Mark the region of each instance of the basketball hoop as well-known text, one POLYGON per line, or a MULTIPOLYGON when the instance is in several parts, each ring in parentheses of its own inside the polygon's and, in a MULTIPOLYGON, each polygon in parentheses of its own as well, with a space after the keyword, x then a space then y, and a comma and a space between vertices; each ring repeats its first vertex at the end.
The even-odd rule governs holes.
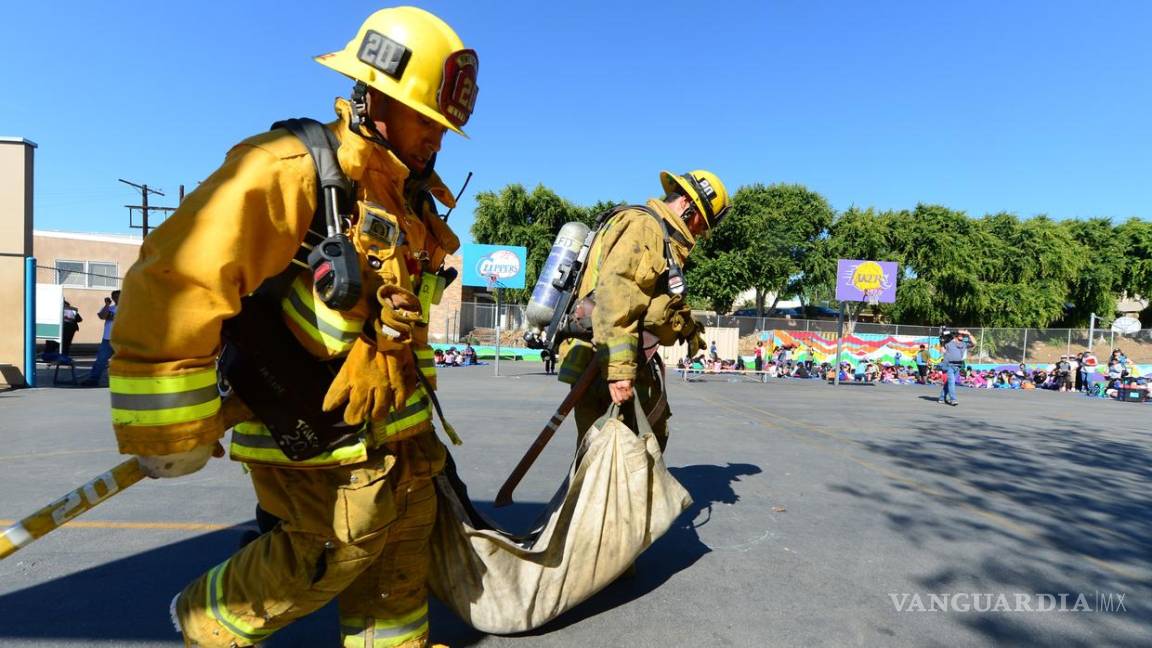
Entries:
POLYGON ((864 291, 865 301, 870 307, 876 307, 880 302, 880 290, 878 289, 864 291))
POLYGON ((498 285, 498 276, 495 274, 488 274, 487 277, 487 290, 491 292, 495 290, 498 285))

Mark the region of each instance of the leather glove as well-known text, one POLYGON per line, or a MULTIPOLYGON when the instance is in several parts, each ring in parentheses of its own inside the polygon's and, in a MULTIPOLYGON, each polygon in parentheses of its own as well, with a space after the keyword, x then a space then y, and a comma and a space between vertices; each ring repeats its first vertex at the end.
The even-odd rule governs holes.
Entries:
POLYGON ((162 455, 137 455, 137 459, 145 475, 152 478, 172 478, 191 474, 203 468, 212 456, 223 456, 223 449, 218 442, 211 445, 199 445, 188 451, 162 455))
POLYGON ((393 350, 404 344, 411 343, 413 327, 421 323, 420 301, 415 294, 394 284, 389 284, 378 289, 377 297, 381 310, 378 320, 374 326, 378 344, 383 349, 393 350))
POLYGON ((354 344, 344 363, 325 396, 322 410, 329 412, 346 403, 343 419, 348 425, 358 425, 367 419, 374 421, 382 420, 390 408, 403 409, 403 390, 397 388, 404 386, 414 386, 415 380, 411 365, 405 363, 405 353, 385 353, 369 340, 361 337, 354 344))

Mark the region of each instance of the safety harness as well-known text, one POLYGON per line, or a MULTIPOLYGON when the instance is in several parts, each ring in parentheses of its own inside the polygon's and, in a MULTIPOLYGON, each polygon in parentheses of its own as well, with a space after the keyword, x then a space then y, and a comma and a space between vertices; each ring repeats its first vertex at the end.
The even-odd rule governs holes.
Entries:
POLYGON ((595 305, 595 295, 594 291, 580 300, 574 298, 590 265, 587 261, 588 252, 614 217, 627 210, 639 210, 649 215, 660 225, 663 236, 663 252, 668 269, 657 279, 659 290, 673 296, 681 295, 687 290, 682 270, 671 251, 670 239, 675 236, 682 245, 688 246, 688 241, 678 232, 670 232, 666 221, 651 208, 645 205, 618 205, 601 213, 596 217, 594 230, 586 239, 578 256, 581 261, 564 271, 554 284, 563 293, 543 341, 532 341, 550 353, 555 353, 560 342, 569 338, 577 338, 591 341, 592 336, 591 315, 595 305))
POLYGON ((304 461, 359 442, 362 427, 345 425, 341 411, 324 412, 322 406, 326 393, 343 363, 343 358, 325 360, 316 358, 301 345, 283 321, 282 301, 291 297, 292 283, 303 266, 311 269, 316 293, 328 308, 338 311, 355 306, 361 291, 358 255, 347 236, 340 215, 340 205, 350 205, 356 189, 338 166, 336 137, 321 123, 311 119, 292 119, 274 123, 272 129, 283 128, 302 141, 317 168, 317 207, 305 236, 290 264, 283 271, 262 283, 253 293, 242 298, 240 314, 223 323, 222 336, 224 344, 219 361, 222 393, 235 392, 265 426, 279 450, 291 461, 304 461))

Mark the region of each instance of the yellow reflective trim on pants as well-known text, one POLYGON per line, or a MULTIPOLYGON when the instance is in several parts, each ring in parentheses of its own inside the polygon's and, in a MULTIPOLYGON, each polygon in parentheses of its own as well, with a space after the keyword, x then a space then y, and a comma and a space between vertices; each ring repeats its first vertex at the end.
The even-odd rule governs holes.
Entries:
POLYGON ((248 463, 283 465, 302 467, 323 467, 359 463, 367 460, 368 452, 367 444, 362 438, 356 443, 334 449, 302 461, 292 461, 279 448, 267 427, 259 421, 247 421, 238 424, 233 428, 230 446, 230 456, 233 460, 248 463))
POLYGON ((386 619, 367 617, 341 617, 340 622, 344 648, 391 648, 428 633, 428 607, 426 603, 414 611, 401 617, 386 619))
POLYGON ((305 280, 302 276, 293 281, 289 294, 281 300, 281 309, 294 322, 312 339, 333 354, 338 355, 348 350, 358 337, 365 321, 358 319, 346 319, 341 313, 330 309, 315 297, 311 289, 305 285, 305 280))
POLYGON ((229 632, 248 641, 257 642, 271 635, 273 631, 257 628, 247 623, 229 610, 224 602, 223 581, 223 573, 230 561, 226 560, 208 572, 208 584, 206 588, 207 606, 208 613, 229 632))

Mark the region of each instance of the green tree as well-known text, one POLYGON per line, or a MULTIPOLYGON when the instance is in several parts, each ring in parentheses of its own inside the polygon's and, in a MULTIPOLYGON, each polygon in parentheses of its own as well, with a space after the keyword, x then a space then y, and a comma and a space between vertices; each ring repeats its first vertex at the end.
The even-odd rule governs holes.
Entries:
POLYGON ((937 205, 918 204, 913 211, 893 216, 895 254, 905 265, 899 285, 895 311, 904 323, 932 325, 947 322, 958 324, 979 322, 984 310, 984 301, 980 275, 983 251, 993 247, 996 241, 963 213, 937 205))
POLYGON ((1141 296, 1147 298, 1152 296, 1152 223, 1136 219, 1131 219, 1116 228, 1116 233, 1123 250, 1123 258, 1119 288, 1130 296, 1141 296))
POLYGON ((1044 327, 1063 318, 1071 287, 1084 267, 1083 248, 1068 228, 1042 215, 1023 221, 1011 214, 1001 213, 977 219, 941 206, 921 204, 909 214, 899 214, 893 217, 893 241, 905 266, 894 314, 904 323, 1044 327))
POLYGON ((1117 295, 1121 292, 1125 265, 1125 244, 1110 221, 1105 218, 1063 221, 1062 225, 1081 247, 1078 252, 1082 257, 1084 265, 1079 273, 1069 284, 1067 321, 1071 326, 1087 326, 1091 312, 1107 316, 1115 310, 1117 295))
POLYGON ((731 213, 697 246, 687 270, 690 290, 705 300, 718 312, 727 312, 738 294, 749 289, 756 290, 756 308, 762 314, 767 294, 774 293, 779 297, 790 289, 803 284, 806 273, 819 270, 814 253, 820 249, 819 242, 825 235, 833 217, 833 210, 822 196, 801 185, 783 184, 769 185, 755 184, 739 188, 733 196, 731 213))
POLYGON ((562 198, 546 187, 539 185, 529 194, 521 184, 510 184, 498 192, 484 191, 476 195, 475 219, 471 229, 473 239, 478 243, 525 246, 527 250, 526 277, 525 290, 507 290, 505 297, 511 302, 527 300, 559 229, 567 222, 578 221, 591 225, 594 213, 591 209, 578 206, 562 198))
POLYGON ((983 324, 993 326, 1045 327, 1064 318, 1070 289, 1084 265, 1084 254, 1081 244, 1072 236, 1067 228, 1041 214, 1022 222, 1014 215, 1002 213, 985 217, 978 222, 994 240, 987 263, 982 266, 982 280, 983 311, 979 321, 983 324))

